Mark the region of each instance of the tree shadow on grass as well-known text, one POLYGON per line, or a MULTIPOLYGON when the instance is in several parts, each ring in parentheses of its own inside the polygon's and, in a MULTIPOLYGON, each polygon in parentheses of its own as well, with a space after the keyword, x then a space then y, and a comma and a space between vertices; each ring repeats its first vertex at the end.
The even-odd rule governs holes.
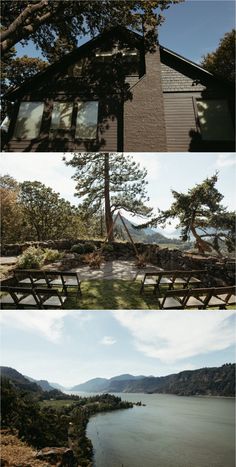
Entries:
POLYGON ((103 310, 124 309, 141 309, 145 310, 152 309, 159 309, 157 297, 151 292, 141 296, 139 292, 140 288, 140 282, 135 282, 120 280, 95 280, 93 281, 86 281, 82 282, 82 297, 69 296, 65 304, 65 309, 103 310))

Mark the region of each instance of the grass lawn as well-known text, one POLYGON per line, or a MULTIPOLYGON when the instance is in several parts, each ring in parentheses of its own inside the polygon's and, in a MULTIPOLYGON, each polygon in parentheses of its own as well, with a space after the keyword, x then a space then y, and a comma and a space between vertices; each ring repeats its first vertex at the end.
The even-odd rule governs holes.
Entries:
POLYGON ((64 406, 66 406, 68 407, 76 401, 65 399, 61 399, 63 400, 44 400, 40 402, 41 407, 44 408, 50 407, 55 409, 59 409, 64 406))
POLYGON ((140 282, 136 282, 120 280, 94 280, 90 281, 83 281, 81 285, 82 293, 82 297, 78 297, 70 295, 66 301, 65 306, 66 309, 89 309, 91 310, 96 309, 100 310, 126 309, 159 309, 157 298, 151 290, 142 295, 139 294, 140 286, 140 282))

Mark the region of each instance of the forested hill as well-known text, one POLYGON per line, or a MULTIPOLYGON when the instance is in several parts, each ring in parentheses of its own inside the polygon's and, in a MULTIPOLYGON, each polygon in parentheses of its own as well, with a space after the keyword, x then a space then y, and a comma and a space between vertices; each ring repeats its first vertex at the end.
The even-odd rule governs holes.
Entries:
POLYGON ((49 385, 49 383, 45 380, 40 380, 38 381, 28 377, 29 376, 25 376, 13 368, 4 366, 0 366, 0 370, 1 378, 4 378, 10 381, 13 387, 18 390, 25 391, 36 394, 34 395, 41 397, 45 393, 57 395, 62 395, 62 392, 56 389, 49 385))
POLYGON ((235 395, 235 364, 226 364, 218 368, 217 367, 183 371, 179 373, 162 377, 141 377, 122 379, 115 377, 109 380, 105 380, 99 379, 99 383, 96 388, 96 379, 92 380, 94 384, 90 385, 90 381, 76 386, 71 389, 79 391, 97 392, 101 391, 106 392, 120 392, 143 393, 160 393, 182 395, 188 396, 195 395, 223 396, 227 397, 235 395))

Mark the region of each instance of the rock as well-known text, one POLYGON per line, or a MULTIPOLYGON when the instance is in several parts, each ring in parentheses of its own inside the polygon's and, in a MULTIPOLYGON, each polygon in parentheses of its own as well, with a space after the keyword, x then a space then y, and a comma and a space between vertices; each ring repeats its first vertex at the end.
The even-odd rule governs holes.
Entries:
POLYGON ((36 456, 37 459, 47 462, 51 465, 59 467, 72 467, 76 466, 75 459, 73 452, 70 448, 62 447, 47 447, 38 452, 36 456))

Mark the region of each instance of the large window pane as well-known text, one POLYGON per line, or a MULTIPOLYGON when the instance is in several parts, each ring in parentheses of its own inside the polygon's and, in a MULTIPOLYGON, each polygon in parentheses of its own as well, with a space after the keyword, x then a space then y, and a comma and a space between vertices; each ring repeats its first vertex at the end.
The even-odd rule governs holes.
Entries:
POLYGON ((21 102, 18 115, 14 133, 14 137, 17 138, 29 140, 36 138, 39 136, 41 125, 43 112, 44 108, 44 104, 40 102, 21 102))
POLYGON ((51 128, 52 130, 63 129, 67 130, 71 128, 72 113, 73 109, 73 105, 72 103, 68 103, 54 102, 53 105, 52 117, 51 122, 51 128))
POLYGON ((94 101, 78 103, 78 109, 76 125, 76 137, 82 139, 95 139, 97 135, 98 108, 98 102, 94 101))
POLYGON ((223 100, 197 100, 198 115, 201 129, 201 133, 203 140, 221 141, 232 140, 234 135, 232 122, 228 107, 227 101, 223 100))

